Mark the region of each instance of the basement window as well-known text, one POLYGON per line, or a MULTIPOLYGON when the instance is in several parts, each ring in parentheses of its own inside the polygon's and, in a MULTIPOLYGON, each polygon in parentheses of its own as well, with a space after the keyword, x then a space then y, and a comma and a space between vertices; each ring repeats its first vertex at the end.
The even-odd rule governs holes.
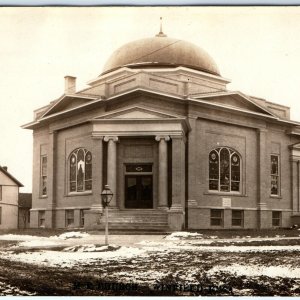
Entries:
POLYGON ((273 211, 272 214, 272 226, 277 227, 281 226, 281 212, 279 211, 273 211))
POLYGON ((223 224, 223 210, 219 209, 212 209, 211 212, 210 221, 211 219, 211 226, 222 226, 223 224))
POLYGON ((244 211, 242 210, 232 210, 232 226, 237 226, 242 227, 244 222, 244 211))
POLYGON ((38 214, 38 226, 44 228, 45 226, 45 211, 39 211, 38 214))
POLYGON ((69 227, 74 225, 74 210, 66 210, 66 227, 69 227))

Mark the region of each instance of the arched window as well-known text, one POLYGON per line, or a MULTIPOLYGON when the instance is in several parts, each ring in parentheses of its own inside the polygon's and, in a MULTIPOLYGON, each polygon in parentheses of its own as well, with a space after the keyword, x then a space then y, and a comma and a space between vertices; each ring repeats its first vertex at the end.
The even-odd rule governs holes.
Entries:
POLYGON ((80 148, 73 151, 70 156, 69 163, 69 188, 70 192, 79 192, 88 191, 92 190, 92 156, 91 152, 83 148, 80 148))
POLYGON ((215 191, 226 192, 240 192, 241 172, 241 160, 239 154, 233 150, 225 147, 213 149, 209 154, 209 190, 215 191))

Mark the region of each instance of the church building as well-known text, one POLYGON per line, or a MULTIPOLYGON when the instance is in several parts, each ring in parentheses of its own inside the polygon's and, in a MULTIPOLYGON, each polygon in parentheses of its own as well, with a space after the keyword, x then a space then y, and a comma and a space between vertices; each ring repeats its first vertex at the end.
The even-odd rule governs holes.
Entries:
POLYGON ((175 230, 261 228, 289 227, 300 220, 300 123, 290 120, 290 111, 288 107, 236 91, 227 90, 227 85, 230 81, 222 76, 213 58, 198 46, 186 41, 170 38, 161 31, 155 36, 130 42, 115 51, 106 63, 100 75, 88 83, 88 88, 76 91, 76 77, 65 76, 65 92, 60 98, 34 112, 34 120, 22 128, 33 130, 33 177, 32 208, 30 212, 30 227, 103 229, 105 220, 100 194, 107 183, 114 194, 109 207, 109 227, 115 229, 170 231, 175 230))

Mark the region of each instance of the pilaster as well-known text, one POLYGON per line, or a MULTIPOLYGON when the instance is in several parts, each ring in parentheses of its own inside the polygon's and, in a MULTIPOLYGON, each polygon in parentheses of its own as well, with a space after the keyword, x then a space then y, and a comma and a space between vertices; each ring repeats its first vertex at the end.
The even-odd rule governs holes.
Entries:
POLYGON ((197 161, 196 154, 197 149, 196 134, 196 117, 192 116, 189 115, 189 121, 191 128, 189 132, 188 145, 187 149, 188 149, 188 182, 187 189, 189 190, 187 191, 188 197, 188 206, 191 207, 197 206, 197 200, 196 202, 197 196, 196 174, 196 171, 197 165, 195 162, 197 161))
POLYGON ((295 213, 299 213, 300 209, 300 163, 300 159, 292 158, 291 161, 291 166, 292 186, 292 191, 291 208, 294 214, 295 213))
POLYGON ((45 214, 45 227, 48 228, 54 228, 55 226, 55 218, 56 196, 56 164, 57 132, 52 130, 49 134, 48 152, 47 159, 47 208, 45 214))
POLYGON ((103 137, 99 136, 97 137, 93 137, 92 142, 92 148, 93 162, 92 166, 93 182, 92 190, 93 194, 93 204, 91 208, 91 210, 97 210, 101 212, 102 212, 102 210, 101 193, 103 189, 102 185, 103 163, 103 137))
POLYGON ((84 227, 87 229, 91 229, 100 223, 100 220, 103 210, 101 198, 101 193, 103 189, 102 183, 103 165, 103 136, 98 136, 96 137, 92 137, 92 148, 93 162, 92 166, 93 182, 92 188, 93 196, 93 203, 90 209, 84 212, 84 220, 85 218, 84 227))
POLYGON ((267 138, 266 140, 267 131, 264 127, 257 130, 258 150, 257 168, 258 172, 257 180, 258 192, 257 198, 258 224, 258 228, 265 228, 272 227, 268 219, 266 211, 267 207, 266 206, 266 200, 268 196, 267 183, 269 178, 269 174, 267 174, 267 169, 268 171, 267 164, 269 161, 267 155, 267 138))
POLYGON ((172 198, 172 205, 169 211, 168 220, 170 229, 175 230, 182 230, 185 225, 185 141, 186 141, 184 136, 172 136, 172 198))

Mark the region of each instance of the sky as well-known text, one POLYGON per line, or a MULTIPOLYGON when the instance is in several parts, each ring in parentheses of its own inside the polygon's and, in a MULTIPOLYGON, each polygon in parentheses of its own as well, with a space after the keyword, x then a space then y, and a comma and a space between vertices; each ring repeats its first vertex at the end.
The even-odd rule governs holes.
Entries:
POLYGON ((228 89, 237 90, 249 95, 261 97, 267 100, 291 107, 291 119, 300 121, 300 7, 126 7, 47 7, 10 8, 0 7, 0 130, 2 139, 0 149, 0 166, 7 166, 10 173, 23 183, 24 187, 20 192, 31 192, 32 182, 32 132, 19 127, 33 120, 33 110, 45 105, 61 96, 64 92, 64 76, 69 75, 77 77, 77 90, 86 87, 86 83, 100 74, 104 65, 114 50, 126 43, 137 39, 151 37, 158 33, 160 24, 159 18, 163 16, 163 31, 170 37, 186 40, 200 46, 212 56, 218 66, 222 76, 231 80, 228 89))

